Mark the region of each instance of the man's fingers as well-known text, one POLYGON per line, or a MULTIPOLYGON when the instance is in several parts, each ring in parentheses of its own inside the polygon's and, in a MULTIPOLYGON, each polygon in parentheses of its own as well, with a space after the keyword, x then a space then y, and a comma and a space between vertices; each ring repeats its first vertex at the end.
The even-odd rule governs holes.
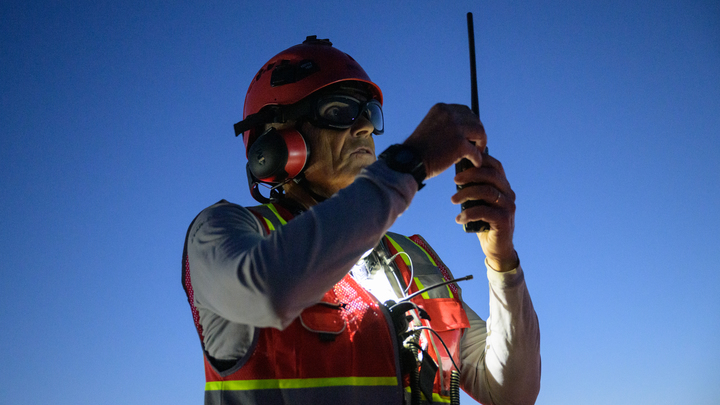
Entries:
POLYGON ((487 155, 483 155, 483 165, 480 167, 473 167, 456 174, 453 181, 460 186, 473 183, 488 184, 496 188, 504 193, 511 193, 512 189, 505 175, 501 170, 491 166, 487 161, 490 157, 487 155))
POLYGON ((470 183, 463 186, 451 197, 451 202, 455 204, 461 204, 467 201, 484 201, 488 205, 502 207, 510 209, 514 209, 515 201, 515 194, 511 189, 503 190, 487 183, 475 184, 470 183))
POLYGON ((485 166, 489 166, 495 169, 504 177, 506 176, 503 165, 502 164, 499 160, 492 156, 487 153, 483 155, 483 165, 485 166))
POLYGON ((506 217, 505 211, 499 208, 486 205, 478 205, 466 209, 457 215, 455 219, 456 223, 464 225, 465 224, 481 220, 487 222, 492 225, 497 223, 506 217))
MULTIPOLYGON (((481 167, 483 163, 483 156, 480 150, 474 145, 470 144, 469 148, 463 158, 470 160, 476 168, 481 167)), ((462 159, 458 159, 458 163, 459 161, 462 159)))

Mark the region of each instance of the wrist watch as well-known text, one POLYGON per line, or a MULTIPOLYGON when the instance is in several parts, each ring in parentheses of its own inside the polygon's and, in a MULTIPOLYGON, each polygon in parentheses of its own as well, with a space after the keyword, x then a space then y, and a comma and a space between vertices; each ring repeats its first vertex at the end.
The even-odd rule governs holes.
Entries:
POLYGON ((415 179, 418 185, 418 190, 422 189, 425 185, 423 182, 427 176, 425 166, 420 154, 417 149, 411 146, 402 144, 393 144, 380 154, 379 159, 384 160, 389 168, 397 172, 411 174, 415 179))

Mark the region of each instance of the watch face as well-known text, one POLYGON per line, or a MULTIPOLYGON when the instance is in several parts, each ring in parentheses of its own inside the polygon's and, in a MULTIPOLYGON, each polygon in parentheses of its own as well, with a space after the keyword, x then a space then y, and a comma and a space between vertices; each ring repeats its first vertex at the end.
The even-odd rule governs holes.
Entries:
POLYGON ((426 170, 422 160, 418 154, 413 148, 404 145, 396 144, 397 145, 392 145, 380 155, 380 159, 384 160, 389 168, 398 172, 410 174, 414 177, 418 184, 418 189, 422 189, 424 186, 423 180, 424 181, 426 177, 426 170))
POLYGON ((413 159, 414 157, 413 153, 406 149, 405 149, 398 151, 400 152, 396 154, 395 158, 397 162, 402 164, 406 164, 410 163, 413 159))

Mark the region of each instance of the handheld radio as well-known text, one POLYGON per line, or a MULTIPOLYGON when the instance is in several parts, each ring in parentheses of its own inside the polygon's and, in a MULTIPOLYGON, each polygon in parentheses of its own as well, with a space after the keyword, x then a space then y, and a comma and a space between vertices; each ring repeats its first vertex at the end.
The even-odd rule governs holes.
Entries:
MULTIPOLYGON (((472 12, 467 12, 467 20, 469 44, 470 62, 471 92, 471 109, 479 118, 479 107, 475 49, 473 19, 472 12)), ((470 233, 477 233, 486 231, 490 229, 489 223, 483 221, 475 221, 463 225, 464 231, 470 233)), ((455 165, 456 174, 474 166, 472 162, 467 159, 463 159, 455 165)), ((461 210, 463 211, 468 208, 482 205, 486 205, 486 202, 481 200, 464 201, 461 205, 461 210)), ((458 191, 464 187, 475 185, 475 182, 463 185, 457 185, 458 191)), ((484 153, 487 153, 487 147, 486 149, 484 153)))

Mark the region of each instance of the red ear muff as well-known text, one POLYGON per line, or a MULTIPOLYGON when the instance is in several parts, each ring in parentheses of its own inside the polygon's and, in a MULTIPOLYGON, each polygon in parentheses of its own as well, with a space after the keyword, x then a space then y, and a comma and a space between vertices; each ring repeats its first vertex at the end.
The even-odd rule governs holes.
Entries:
POLYGON ((307 145, 302 135, 296 129, 292 128, 279 130, 272 128, 260 135, 247 152, 248 161, 248 168, 254 177, 264 183, 280 183, 288 179, 292 179, 301 173, 307 161, 309 153, 307 145))

